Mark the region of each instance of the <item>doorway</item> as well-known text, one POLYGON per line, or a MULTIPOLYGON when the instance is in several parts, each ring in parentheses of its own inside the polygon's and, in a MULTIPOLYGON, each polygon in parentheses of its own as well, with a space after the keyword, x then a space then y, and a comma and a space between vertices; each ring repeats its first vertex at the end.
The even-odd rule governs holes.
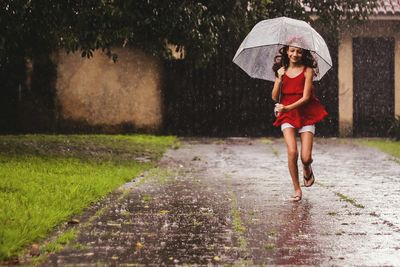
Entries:
POLYGON ((387 136, 389 127, 393 121, 394 115, 394 46, 395 42, 394 38, 385 38, 353 38, 353 86, 354 90, 353 107, 353 132, 355 136, 359 136, 372 137, 387 136))

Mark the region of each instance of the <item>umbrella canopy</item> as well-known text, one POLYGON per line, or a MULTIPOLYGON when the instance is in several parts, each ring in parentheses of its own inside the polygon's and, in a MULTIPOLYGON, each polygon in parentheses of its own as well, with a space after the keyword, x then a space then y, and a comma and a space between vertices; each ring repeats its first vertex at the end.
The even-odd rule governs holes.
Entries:
POLYGON ((332 66, 332 62, 328 48, 325 42, 318 32, 315 31, 309 24, 304 21, 283 17, 265 20, 258 22, 246 37, 241 44, 232 61, 245 71, 250 77, 273 81, 275 80, 275 74, 272 69, 275 56, 279 55, 279 49, 285 45, 289 45, 298 47, 309 50, 317 62, 318 66, 318 71, 313 80, 320 80, 332 66))

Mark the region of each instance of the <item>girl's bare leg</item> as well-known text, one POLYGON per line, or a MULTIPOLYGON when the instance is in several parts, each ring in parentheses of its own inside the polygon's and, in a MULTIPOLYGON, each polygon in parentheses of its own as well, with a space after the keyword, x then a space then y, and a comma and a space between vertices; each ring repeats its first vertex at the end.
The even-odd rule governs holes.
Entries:
POLYGON ((311 173, 311 168, 308 167, 304 168, 304 165, 309 166, 312 162, 312 156, 313 140, 314 134, 310 132, 304 132, 300 134, 301 144, 301 160, 303 164, 303 175, 308 178, 311 173))
POLYGON ((287 147, 288 159, 288 163, 289 171, 292 179, 293 187, 294 185, 295 196, 302 196, 302 192, 300 187, 298 171, 298 167, 297 163, 298 157, 297 145, 296 136, 297 131, 293 128, 287 128, 283 130, 283 134, 287 147))

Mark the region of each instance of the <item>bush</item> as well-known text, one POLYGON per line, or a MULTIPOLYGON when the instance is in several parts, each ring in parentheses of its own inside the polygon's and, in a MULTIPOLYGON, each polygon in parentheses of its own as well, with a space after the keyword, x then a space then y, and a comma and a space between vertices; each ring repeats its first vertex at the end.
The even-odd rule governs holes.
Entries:
POLYGON ((388 133, 391 138, 393 138, 398 141, 400 140, 400 116, 396 116, 398 117, 394 118, 392 123, 388 130, 388 133))

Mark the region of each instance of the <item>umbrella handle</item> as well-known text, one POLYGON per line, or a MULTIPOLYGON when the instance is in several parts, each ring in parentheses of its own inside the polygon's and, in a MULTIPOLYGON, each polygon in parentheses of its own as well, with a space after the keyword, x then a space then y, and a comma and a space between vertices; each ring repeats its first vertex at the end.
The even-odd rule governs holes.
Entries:
POLYGON ((283 82, 281 81, 280 80, 279 87, 278 102, 279 104, 281 102, 282 92, 283 82))
MULTIPOLYGON (((280 103, 282 95, 282 89, 283 83, 284 82, 280 81, 278 91, 279 91, 278 94, 278 99, 277 103, 280 103)), ((279 116, 279 112, 277 110, 275 106, 274 108, 274 113, 275 117, 278 117, 279 116)))

